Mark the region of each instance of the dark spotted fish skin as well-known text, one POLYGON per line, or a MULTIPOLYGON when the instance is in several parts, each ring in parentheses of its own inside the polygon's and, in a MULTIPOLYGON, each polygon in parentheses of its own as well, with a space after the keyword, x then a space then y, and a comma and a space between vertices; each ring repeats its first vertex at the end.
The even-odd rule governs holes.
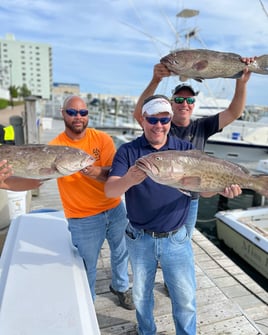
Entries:
POLYGON ((247 66, 250 71, 259 74, 268 75, 268 55, 263 55, 258 57, 251 63, 247 65, 241 61, 241 56, 238 54, 227 52, 222 52, 205 49, 179 49, 161 58, 160 61, 162 63, 173 73, 180 76, 180 81, 185 81, 189 79, 194 79, 197 81, 201 82, 205 79, 220 78, 239 78, 242 76, 244 68, 247 66))
POLYGON ((151 178, 156 182, 182 190, 196 192, 223 192, 225 188, 237 183, 242 188, 253 190, 267 197, 268 195, 268 176, 264 175, 252 176, 248 170, 237 164, 218 158, 212 157, 199 150, 189 150, 185 151, 167 150, 168 151, 155 152, 140 158, 136 161, 136 165, 142 170, 151 178))
POLYGON ((83 151, 78 149, 66 146, 59 146, 40 144, 30 144, 28 145, 0 145, 0 160, 7 160, 8 164, 12 165, 13 175, 19 177, 38 179, 53 179, 75 173, 94 163, 95 159, 90 155, 83 151))

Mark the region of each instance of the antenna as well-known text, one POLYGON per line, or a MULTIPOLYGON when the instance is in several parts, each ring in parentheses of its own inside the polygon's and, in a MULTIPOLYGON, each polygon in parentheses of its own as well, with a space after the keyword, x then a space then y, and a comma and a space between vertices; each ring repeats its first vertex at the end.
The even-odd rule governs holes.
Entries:
POLYGON ((264 6, 262 1, 260 0, 259 1, 263 10, 267 17, 268 17, 268 13, 264 6))

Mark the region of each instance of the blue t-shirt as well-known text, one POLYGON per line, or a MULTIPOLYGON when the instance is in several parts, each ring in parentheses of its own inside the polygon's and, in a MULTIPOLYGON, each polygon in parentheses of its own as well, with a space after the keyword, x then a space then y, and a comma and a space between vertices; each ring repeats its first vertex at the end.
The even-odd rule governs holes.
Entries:
MULTIPOLYGON (((151 178, 147 177, 141 184, 132 186, 125 194, 126 207, 129 221, 135 228, 158 232, 167 232, 175 230, 182 226, 185 222, 188 212, 191 198, 174 188, 170 187, 154 182, 151 178)), ((167 143, 159 150, 152 147, 146 139, 144 134, 131 142, 121 145, 114 158, 110 174, 110 176, 124 176, 130 167, 135 164, 136 160, 140 157, 156 151, 174 150, 188 150, 193 149, 192 143, 179 139, 173 135, 168 135, 167 143)))

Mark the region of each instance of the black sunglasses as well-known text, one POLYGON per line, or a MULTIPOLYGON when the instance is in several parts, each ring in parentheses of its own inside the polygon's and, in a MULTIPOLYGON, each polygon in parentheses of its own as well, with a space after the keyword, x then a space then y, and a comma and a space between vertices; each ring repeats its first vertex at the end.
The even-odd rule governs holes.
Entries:
POLYGON ((156 117, 145 117, 146 121, 150 124, 152 125, 156 125, 159 121, 161 124, 162 125, 168 124, 171 120, 171 118, 169 117, 158 118, 156 117))
POLYGON ((65 111, 68 115, 72 117, 76 117, 79 113, 81 117, 84 117, 88 115, 89 111, 85 109, 78 110, 70 108, 71 109, 66 109, 65 111))
POLYGON ((187 103, 188 104, 193 104, 195 102, 195 98, 191 97, 175 97, 171 100, 173 101, 177 104, 182 104, 185 100, 187 103))

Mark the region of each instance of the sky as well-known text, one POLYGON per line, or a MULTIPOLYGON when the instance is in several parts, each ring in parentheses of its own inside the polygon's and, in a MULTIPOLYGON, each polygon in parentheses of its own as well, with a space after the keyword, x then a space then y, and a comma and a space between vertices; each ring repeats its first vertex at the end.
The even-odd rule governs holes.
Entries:
MULTIPOLYGON (((0 37, 4 38, 7 33, 12 33, 17 40, 51 44, 53 56, 53 81, 79 84, 81 92, 85 92, 127 96, 139 96, 151 80, 154 65, 158 63, 161 57, 178 48, 202 48, 226 52, 233 52, 246 57, 268 54, 268 0, 243 0, 243 2, 230 0, 171 0, 71 0, 60 1, 50 0, 0 0, 0 37), (199 15, 189 18, 183 18, 176 16, 184 9, 193 9, 199 11, 199 15), (190 40, 184 37, 190 32, 195 32, 190 40)), ((207 79, 201 84, 191 80, 192 86, 208 95, 230 99, 234 93, 235 79, 207 79)), ((253 73, 248 84, 247 104, 268 105, 268 76, 253 73)), ((180 82, 177 76, 163 79, 156 92, 170 96, 172 88, 180 82)))

